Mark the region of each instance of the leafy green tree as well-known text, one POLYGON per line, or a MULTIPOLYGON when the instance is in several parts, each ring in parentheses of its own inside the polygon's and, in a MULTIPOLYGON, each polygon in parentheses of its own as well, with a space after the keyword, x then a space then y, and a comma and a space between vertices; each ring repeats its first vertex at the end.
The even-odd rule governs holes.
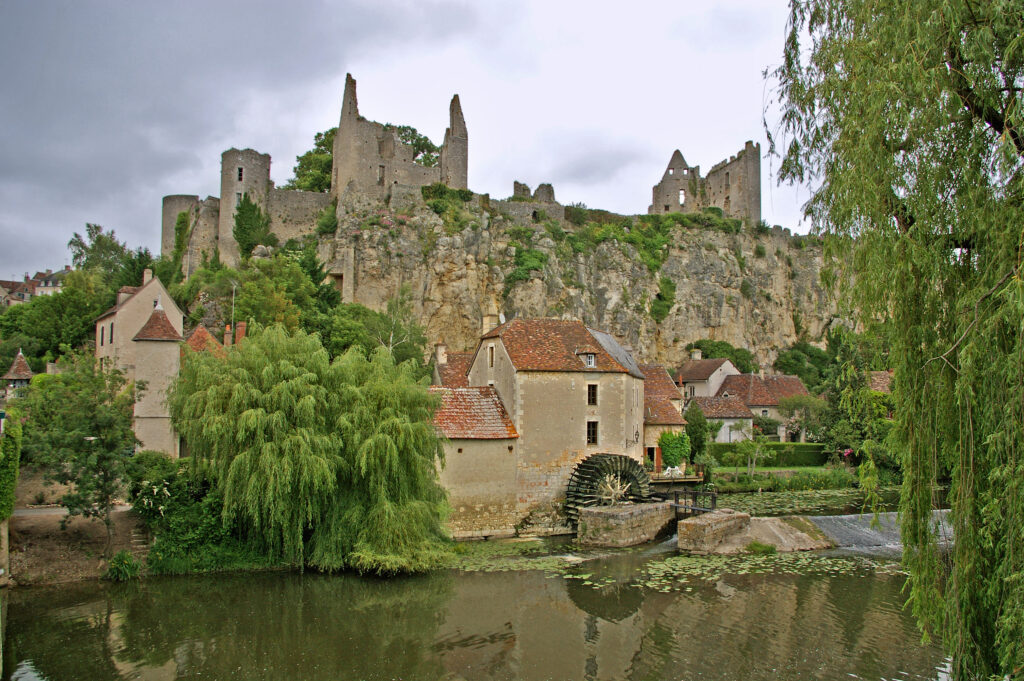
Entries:
POLYGON ((773 368, 780 373, 798 376, 811 393, 817 393, 825 370, 831 358, 827 352, 804 341, 800 341, 784 351, 780 352, 773 364, 773 368))
POLYGON ((426 167, 434 167, 439 163, 440 147, 432 143, 430 139, 420 133, 413 127, 405 125, 396 125, 388 123, 383 127, 395 133, 399 141, 411 147, 413 151, 413 162, 426 167))
POLYGON ((379 349, 370 360, 355 348, 332 363, 317 336, 276 326, 263 330, 255 326, 246 343, 237 346, 224 361, 206 353, 189 354, 168 398, 175 426, 189 444, 197 470, 206 470, 223 499, 225 522, 236 521, 246 528, 246 536, 270 556, 329 570, 347 567, 382 574, 425 569, 435 564, 447 550, 443 526, 446 498, 438 483, 436 465, 444 454, 431 423, 436 402, 408 364, 397 365, 389 353, 379 349))
POLYGON ((659 437, 658 444, 661 449, 663 463, 669 468, 673 468, 678 466, 682 463, 689 460, 691 447, 689 438, 686 432, 679 432, 665 431, 659 437))
POLYGON ((756 428, 751 428, 743 431, 748 437, 737 442, 734 451, 739 455, 739 461, 745 461, 748 475, 753 475, 755 468, 761 465, 765 465, 775 458, 777 452, 768 446, 769 441, 763 432, 756 428))
POLYGON ((337 126, 323 132, 316 133, 313 148, 298 156, 296 164, 293 168, 294 177, 285 184, 284 188, 316 192, 329 192, 331 185, 334 141, 337 131, 337 126))
POLYGON ((702 457, 707 450, 707 446, 709 438, 708 422, 704 414, 695 401, 691 401, 691 403, 684 413, 684 418, 686 422, 685 429, 690 441, 692 452, 692 461, 697 462, 698 458, 702 457))
POLYGON ((278 242, 277 237, 269 231, 270 217, 245 193, 236 209, 234 220, 233 235, 238 245, 240 257, 244 260, 248 260, 254 248, 258 245, 276 246, 278 242))
POLYGON ((68 247, 72 254, 72 262, 76 268, 100 272, 108 282, 112 280, 114 276, 121 268, 124 259, 129 252, 126 244, 118 240, 114 230, 104 231, 102 225, 87 223, 85 237, 76 232, 68 243, 68 247))
POLYGON ((706 359, 717 358, 728 358, 741 373, 752 373, 756 371, 758 366, 752 353, 748 350, 741 348, 736 348, 727 342, 708 339, 702 339, 686 345, 686 350, 698 349, 702 350, 702 357, 706 359))
POLYGON ((102 311, 98 298, 76 288, 69 287, 55 294, 35 297, 26 303, 11 308, 0 317, 0 363, 7 368, 20 348, 36 373, 45 370, 45 362, 55 360, 68 349, 78 348, 92 339, 94 331, 94 320, 102 311))
POLYGON ((40 374, 33 378, 27 395, 20 404, 27 414, 23 446, 26 456, 42 466, 46 479, 71 486, 61 499, 70 516, 96 517, 102 519, 107 531, 105 556, 109 556, 113 530, 110 512, 123 491, 123 484, 137 441, 131 428, 136 390, 121 371, 102 367, 89 353, 79 353, 61 361, 63 372, 54 375, 40 374))
POLYGON ((827 403, 822 399, 808 394, 785 397, 779 400, 778 411, 786 419, 785 424, 787 431, 802 430, 813 440, 817 440, 822 428, 822 416, 828 407, 827 403))
POLYGON ((812 185, 808 211, 818 231, 835 237, 830 244, 838 266, 849 262, 857 276, 839 279, 864 320, 890 319, 896 424, 892 436, 904 453, 901 527, 911 606, 926 636, 938 631, 951 658, 951 679, 1015 678, 1024 668, 1024 471, 1024 341, 1020 321, 1024 314, 1024 281, 1020 268, 1020 227, 1024 213, 1024 8, 1019 1, 934 0, 927 2, 812 0, 792 4, 783 64, 776 72, 783 118, 775 142, 783 151, 782 178, 812 185), (951 476, 949 517, 956 537, 946 572, 931 516, 936 479, 947 469, 951 476))
POLYGON ((21 453, 23 431, 21 421, 21 415, 19 410, 8 407, 6 417, 4 421, 4 431, 0 438, 0 521, 5 521, 10 517, 13 511, 15 500, 15 489, 18 477, 21 453))

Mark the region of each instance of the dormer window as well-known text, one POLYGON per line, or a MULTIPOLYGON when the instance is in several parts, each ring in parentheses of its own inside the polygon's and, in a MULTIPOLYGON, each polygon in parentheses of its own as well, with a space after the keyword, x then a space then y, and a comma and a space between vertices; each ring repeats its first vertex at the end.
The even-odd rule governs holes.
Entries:
POLYGON ((586 353, 582 355, 584 363, 587 368, 596 368, 596 355, 592 353, 586 353))

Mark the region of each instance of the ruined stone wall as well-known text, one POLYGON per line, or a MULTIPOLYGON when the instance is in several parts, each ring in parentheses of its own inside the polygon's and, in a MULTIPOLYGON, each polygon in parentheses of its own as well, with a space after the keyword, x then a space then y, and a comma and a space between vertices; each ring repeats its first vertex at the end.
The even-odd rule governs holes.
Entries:
POLYGON ((267 208, 271 230, 283 243, 292 238, 298 239, 315 232, 317 216, 330 202, 330 196, 326 193, 279 189, 273 188, 270 192, 267 208))
POLYGON ((454 538, 493 537, 513 536, 520 517, 517 506, 515 439, 477 440, 459 440, 445 442, 445 466, 440 472, 440 482, 449 492, 453 513, 448 521, 454 538))
POLYGON ((215 197, 208 197, 195 207, 191 219, 191 229, 189 243, 182 259, 182 269, 186 276, 191 276, 201 265, 205 255, 206 260, 212 259, 215 251, 219 246, 219 234, 220 200, 215 197))
POLYGON ((760 145, 747 141, 744 149, 734 156, 715 165, 708 173, 705 182, 708 204, 722 208, 726 216, 745 220, 750 224, 757 224, 761 219, 760 145))
POLYGON ((528 223, 545 219, 544 216, 563 222, 565 218, 564 206, 556 203, 533 201, 492 200, 490 204, 493 209, 498 211, 517 221, 528 223))
POLYGON ((178 215, 182 212, 192 213, 195 209, 199 202, 199 197, 195 195, 171 195, 163 197, 162 203, 161 236, 161 255, 170 256, 173 252, 175 240, 175 227, 178 215))

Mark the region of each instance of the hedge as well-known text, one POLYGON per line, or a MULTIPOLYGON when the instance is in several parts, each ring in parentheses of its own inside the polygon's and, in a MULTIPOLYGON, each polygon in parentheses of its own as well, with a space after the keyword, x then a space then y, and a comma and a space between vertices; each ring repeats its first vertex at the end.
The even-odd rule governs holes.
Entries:
POLYGON ((22 436, 22 425, 16 415, 9 411, 4 426, 4 433, 0 438, 0 521, 8 519, 13 510, 15 495, 15 488, 18 476, 22 436))
MULTIPOLYGON (((797 467, 826 465, 828 459, 828 455, 823 444, 819 443, 792 443, 770 442, 765 446, 777 452, 777 456, 772 462, 772 466, 790 466, 797 467)), ((708 452, 720 463, 724 454, 735 449, 736 443, 709 443, 708 452)))

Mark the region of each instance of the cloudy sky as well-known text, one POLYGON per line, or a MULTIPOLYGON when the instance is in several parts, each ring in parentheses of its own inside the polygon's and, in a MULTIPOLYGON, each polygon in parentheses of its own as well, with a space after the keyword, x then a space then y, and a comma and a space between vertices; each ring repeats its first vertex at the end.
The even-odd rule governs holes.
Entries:
MULTIPOLYGON (((357 79, 361 114, 375 120, 413 125, 439 143, 446 127, 448 100, 459 93, 470 134, 469 187, 501 198, 510 194, 513 180, 554 183, 557 199, 630 214, 646 212, 652 190, 675 147, 704 171, 754 139, 768 149, 761 117, 774 121, 771 87, 761 73, 779 64, 785 29, 787 0, 726 0, 653 2, 454 0, 319 2, 199 2, 1 0, 0 5, 0 253, 0 279, 70 263, 66 242, 89 221, 114 230, 123 241, 159 252, 161 197, 168 194, 218 195, 220 153, 231 146, 272 154, 272 180, 281 185, 291 177, 295 157, 311 146, 313 134, 337 124, 346 71, 357 79)), ((774 183, 778 160, 762 160, 762 212, 766 220, 803 232, 799 211, 807 193, 774 183)))

